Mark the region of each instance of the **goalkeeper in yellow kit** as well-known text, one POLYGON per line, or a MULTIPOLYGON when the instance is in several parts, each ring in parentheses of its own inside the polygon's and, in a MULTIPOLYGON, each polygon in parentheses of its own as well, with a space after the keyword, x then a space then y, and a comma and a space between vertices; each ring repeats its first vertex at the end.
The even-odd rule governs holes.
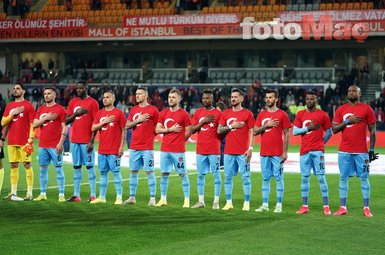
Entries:
MULTIPOLYGON (((34 132, 32 125, 35 115, 35 109, 31 103, 24 99, 25 89, 23 83, 19 82, 13 86, 13 96, 15 100, 7 104, 1 122, 2 127, 8 126, 8 156, 11 167, 11 192, 5 199, 14 201, 33 200, 32 193, 34 176, 33 175, 33 170, 31 164, 31 155, 33 151, 33 144, 34 132), (27 193, 24 199, 17 196, 17 187, 19 176, 19 171, 18 167, 21 162, 23 163, 26 173, 27 189, 27 193)), ((5 141, 5 137, 2 135, 0 140, 5 141)))

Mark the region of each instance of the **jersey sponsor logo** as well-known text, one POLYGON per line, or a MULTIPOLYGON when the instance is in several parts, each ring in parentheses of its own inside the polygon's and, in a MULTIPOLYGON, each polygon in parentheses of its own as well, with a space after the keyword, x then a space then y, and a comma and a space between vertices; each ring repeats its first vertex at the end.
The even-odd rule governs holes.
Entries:
MULTIPOLYGON (((133 121, 137 120, 142 113, 141 112, 139 113, 134 114, 133 119, 133 121)), ((141 126, 141 123, 139 123, 136 125, 137 127, 141 126)))
MULTIPOLYGON (((102 130, 104 131, 108 129, 110 127, 114 126, 114 122, 113 122, 103 125, 102 130)), ((104 117, 100 118, 99 124, 100 123, 107 117, 104 117)))
MULTIPOLYGON (((307 120, 303 121, 303 123, 302 128, 304 128, 308 126, 312 121, 313 120, 307 120)), ((310 131, 305 134, 310 134, 313 132, 311 131, 310 131)))
MULTIPOLYGON (((22 118, 24 115, 24 113, 22 112, 17 115, 19 117, 14 116, 12 120, 14 122, 18 120, 18 118, 22 118)), ((17 109, 14 108, 10 110, 10 115, 13 115, 13 112, 17 109)))
MULTIPOLYGON (((273 119, 271 118, 266 118, 264 119, 263 119, 261 123, 262 125, 262 126, 267 122, 273 119)), ((269 128, 265 130, 265 132, 269 132, 273 129, 271 128, 269 128)))
MULTIPOLYGON (((215 126, 213 122, 211 122, 207 124, 206 122, 203 126, 202 126, 200 130, 202 131, 206 131, 210 128, 213 128, 215 126), (207 127, 208 124, 209 128, 204 128, 205 125, 207 127)), ((203 122, 204 117, 201 117, 198 122, 199 124, 202 120, 203 122)))
MULTIPOLYGON (((44 114, 41 114, 39 118, 40 120, 46 116, 47 115, 49 114, 46 113, 42 113, 44 114)), ((43 126, 47 126, 48 124, 53 122, 53 120, 49 121, 45 121, 47 122, 43 123, 43 126)))
MULTIPOLYGON (((346 113, 343 117, 343 121, 344 121, 349 118, 349 117, 355 115, 352 113, 346 113)), ((346 127, 349 128, 353 126, 353 124, 349 124, 351 125, 347 125, 346 127)))
MULTIPOLYGON (((234 118, 229 118, 226 123, 227 123, 227 126, 232 124, 232 123, 237 121, 237 119, 233 117, 234 118)), ((231 129, 233 130, 229 130, 232 131, 236 131, 236 129, 231 129)))

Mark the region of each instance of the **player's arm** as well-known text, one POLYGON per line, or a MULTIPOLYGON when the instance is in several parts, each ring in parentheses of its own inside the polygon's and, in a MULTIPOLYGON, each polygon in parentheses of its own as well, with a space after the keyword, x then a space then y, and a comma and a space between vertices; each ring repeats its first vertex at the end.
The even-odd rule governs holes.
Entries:
POLYGON ((344 130, 347 125, 356 124, 360 123, 363 119, 362 117, 354 115, 351 116, 343 121, 342 123, 338 123, 334 122, 332 124, 332 130, 334 134, 335 134, 343 130, 344 130))
POLYGON ((248 143, 249 145, 247 150, 245 154, 246 156, 246 162, 249 163, 251 159, 252 155, 253 148, 254 144, 254 141, 253 128, 250 128, 249 131, 249 139, 248 143))
POLYGON ((102 121, 96 124, 93 124, 91 129, 93 133, 94 132, 95 132, 99 130, 105 125, 114 121, 115 120, 115 116, 113 115, 109 115, 111 116, 106 116, 102 121))
POLYGON ((324 134, 323 141, 325 145, 331 137, 332 135, 332 128, 327 129, 325 132, 325 136, 324 134))
POLYGON ((12 114, 10 114, 7 116, 3 116, 1 120, 1 124, 3 127, 7 125, 12 122, 13 117, 19 114, 24 111, 24 106, 20 106, 16 108, 12 111, 12 114))
POLYGON ((67 127, 64 121, 63 123, 61 123, 62 130, 61 131, 61 137, 58 144, 57 143, 56 150, 57 154, 61 154, 63 152, 64 146, 63 146, 67 133, 67 127))
POLYGON ((375 121, 374 123, 368 125, 368 128, 370 132, 370 142, 369 157, 369 161, 371 162, 377 159, 378 159, 378 153, 375 153, 374 148, 375 150, 376 134, 376 128, 375 123, 376 125, 375 121))
POLYGON ((137 119, 132 121, 128 120, 127 119, 126 125, 126 129, 130 129, 133 128, 139 124, 148 120, 150 116, 148 113, 144 113, 146 114, 140 114, 138 118, 137 119))
POLYGON ((93 131, 89 142, 87 145, 87 153, 89 153, 93 150, 94 146, 94 142, 96 135, 97 131, 93 131))
POLYGON ((281 163, 285 162, 288 157, 288 148, 290 137, 290 132, 289 128, 287 128, 283 130, 284 134, 283 152, 283 154, 281 158, 281 163))
POLYGON ((125 140, 126 136, 126 129, 124 126, 121 131, 122 132, 120 145, 118 155, 120 157, 122 157, 124 153, 124 149, 126 138, 125 140))
POLYGON ((232 126, 230 125, 224 126, 221 124, 219 124, 218 127, 217 131, 218 135, 224 136, 225 135, 230 131, 232 130, 232 126))
POLYGON ((165 134, 173 132, 180 132, 182 129, 182 127, 178 124, 177 123, 173 125, 173 126, 169 128, 165 128, 161 123, 157 123, 156 128, 155 130, 156 134, 165 134))
POLYGON ((76 111, 74 114, 70 115, 66 115, 65 124, 67 125, 73 123, 75 119, 78 115, 77 116, 76 111))
POLYGON ((277 119, 273 119, 268 121, 267 121, 261 126, 260 127, 254 126, 254 131, 253 129, 254 136, 261 134, 264 132, 265 132, 265 130, 269 128, 276 127, 278 126, 279 122, 277 119))
POLYGON ((293 134, 294 136, 301 135, 302 135, 308 132, 309 131, 307 127, 302 128, 296 127, 298 126, 293 126, 293 134))
POLYGON ((4 143, 8 134, 9 127, 8 125, 3 128, 1 133, 0 134, 1 136, 0 141, 0 147, 2 148, 4 145, 4 143))
POLYGON ((200 131, 200 130, 204 124, 212 122, 214 119, 215 121, 215 115, 208 115, 204 117, 197 125, 193 125, 191 126, 191 130, 192 134, 196 133, 196 132, 200 131))
POLYGON ((191 125, 190 125, 186 127, 185 126, 185 131, 184 138, 185 136, 185 141, 187 141, 191 135, 192 134, 191 125))

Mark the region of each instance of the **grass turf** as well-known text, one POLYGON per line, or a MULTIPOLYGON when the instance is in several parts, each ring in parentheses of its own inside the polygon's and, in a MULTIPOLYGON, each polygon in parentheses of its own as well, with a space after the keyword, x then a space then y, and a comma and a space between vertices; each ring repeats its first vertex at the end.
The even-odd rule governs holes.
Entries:
MULTIPOLYGON (((141 171, 136 205, 132 206, 114 206, 115 192, 113 182, 109 183, 106 204, 91 205, 84 202, 78 204, 57 202, 57 188, 50 188, 47 193, 49 200, 42 202, 18 202, 0 201, 0 240, 1 254, 203 254, 265 254, 269 253, 294 254, 384 254, 385 244, 381 241, 385 227, 384 217, 385 205, 383 201, 385 176, 371 175, 371 207, 374 217, 369 219, 362 216, 362 201, 359 181, 356 177, 350 180, 348 205, 349 215, 342 217, 325 217, 322 213, 321 196, 316 178, 312 176, 309 202, 310 214, 299 216, 294 213, 301 206, 300 189, 300 174, 285 174, 285 192, 283 213, 278 215, 272 212, 262 213, 253 212, 261 204, 261 173, 252 173, 252 186, 251 209, 248 213, 241 211, 243 200, 242 184, 239 176, 234 178, 234 211, 215 211, 210 208, 213 197, 213 179, 210 173, 206 179, 206 209, 182 209, 183 197, 180 179, 176 175, 170 178, 168 201, 169 205, 161 208, 147 207, 148 197, 148 189, 145 174, 141 171)), ((333 213, 338 207, 338 175, 326 175, 329 186, 330 204, 333 213)), ((74 191, 72 185, 73 171, 71 165, 65 164, 66 184, 66 197, 74 191)), ((196 182, 196 171, 190 171, 191 193, 191 205, 197 201, 196 182)), ((124 180, 124 198, 128 197, 128 186, 129 168, 121 168, 124 180)), ((50 167, 49 176, 49 186, 56 186, 55 170, 50 167)), ((9 190, 9 173, 7 166, 4 180, 3 195, 9 190)), ((270 199, 270 208, 275 205, 275 186, 272 180, 270 199)), ((19 190, 25 188, 24 170, 20 170, 19 190)), ((87 200, 89 193, 88 185, 82 185, 82 199, 87 200)), ((35 187, 38 187, 38 167, 34 161, 35 187)), ((83 168, 83 182, 86 182, 87 171, 83 168)), ((225 202, 222 184, 221 207, 225 202)), ((159 178, 158 180, 157 199, 159 198, 159 178)), ((34 190, 34 195, 38 195, 38 190, 34 190)))

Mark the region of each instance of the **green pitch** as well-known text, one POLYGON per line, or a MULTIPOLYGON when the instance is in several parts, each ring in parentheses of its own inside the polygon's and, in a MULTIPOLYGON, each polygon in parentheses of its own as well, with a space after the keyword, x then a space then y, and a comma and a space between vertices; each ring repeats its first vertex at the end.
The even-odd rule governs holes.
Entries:
MULTIPOLYGON (((261 203, 261 177, 259 173, 252 173, 252 186, 251 209, 248 213, 241 211, 243 200, 242 184, 239 175, 234 180, 234 211, 211 210, 211 205, 213 198, 213 179, 210 173, 206 179, 206 209, 182 209, 183 197, 179 176, 170 177, 168 199, 169 206, 160 208, 146 207, 149 198, 147 182, 144 172, 140 176, 137 199, 137 204, 133 206, 114 206, 115 194, 113 182, 109 184, 106 204, 68 203, 57 203, 56 175, 54 169, 50 167, 49 176, 48 202, 20 202, 0 201, 0 254, 231 254, 383 254, 385 249, 383 240, 385 225, 385 206, 383 200, 385 176, 371 176, 371 207, 374 217, 369 219, 362 216, 362 203, 359 180, 355 177, 350 180, 348 206, 349 214, 345 217, 327 217, 322 214, 321 196, 316 178, 311 178, 311 191, 309 200, 310 214, 299 216, 294 213, 301 206, 300 189, 300 176, 296 174, 285 174, 285 192, 283 213, 278 215, 272 212, 260 213, 253 212, 261 203)), ((330 205, 333 212, 338 209, 338 175, 326 175, 329 186, 330 205)), ((71 165, 65 164, 66 184, 66 198, 73 193, 73 171, 71 165)), ((191 206, 197 201, 196 182, 196 171, 190 171, 191 193, 191 206)), ((124 179, 124 200, 128 195, 129 189, 128 184, 129 168, 122 168, 122 175, 124 179)), ((35 184, 34 197, 39 194, 39 169, 34 162, 35 184)), ((5 175, 2 197, 10 190, 8 165, 5 171, 5 175)), ((24 170, 20 169, 19 190, 26 188, 24 170)), ((86 183, 82 188, 81 196, 85 202, 90 192, 86 183)), ((275 186, 272 180, 270 207, 275 205, 275 186)), ((224 192, 222 186, 221 207, 225 204, 224 192)), ((83 182, 87 182, 87 173, 83 168, 83 182)), ((18 195, 24 196, 26 190, 21 190, 18 195)), ((158 182, 157 199, 159 198, 159 178, 158 182)))

